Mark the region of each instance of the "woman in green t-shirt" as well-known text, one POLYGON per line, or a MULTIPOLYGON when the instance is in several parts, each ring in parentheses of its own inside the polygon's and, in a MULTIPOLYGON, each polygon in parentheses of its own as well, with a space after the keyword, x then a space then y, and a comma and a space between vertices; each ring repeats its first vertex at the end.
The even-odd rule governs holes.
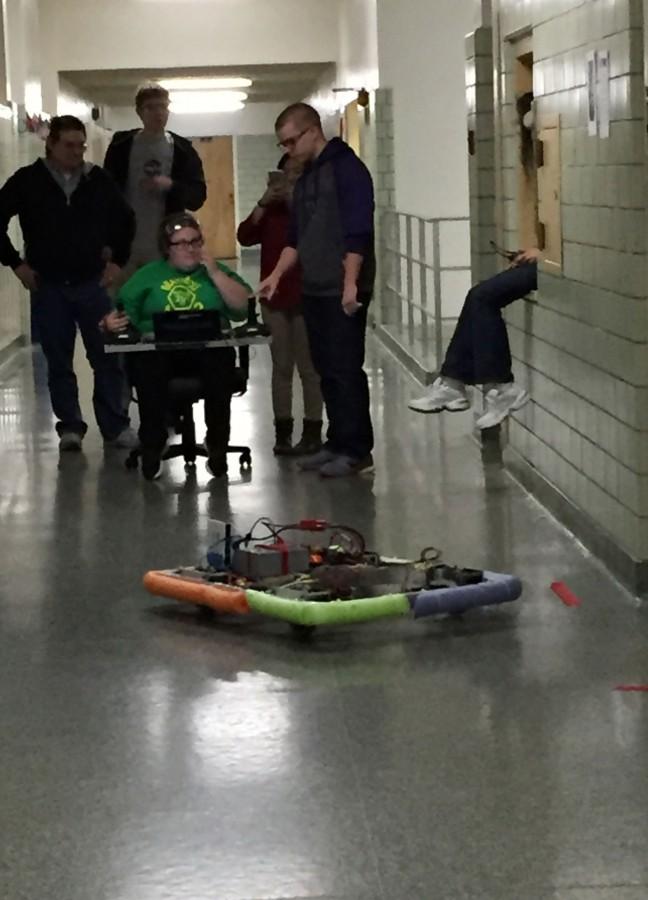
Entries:
MULTIPOLYGON (((111 332, 121 331, 131 323, 142 335, 153 331, 153 315, 160 312, 205 309, 216 310, 229 320, 244 321, 247 316, 248 298, 254 292, 238 275, 221 263, 214 262, 205 252, 202 231, 196 219, 188 213, 178 213, 164 219, 160 227, 160 248, 163 258, 142 267, 121 288, 117 300, 124 310, 110 313, 103 321, 104 327, 111 332)), ((145 478, 152 480, 160 476, 162 469, 161 457, 167 440, 168 385, 171 378, 179 376, 198 376, 202 379, 207 430, 208 470, 217 478, 227 472, 226 452, 230 434, 230 403, 234 388, 235 352, 231 347, 181 351, 175 350, 129 354, 129 373, 137 392, 140 420, 139 436, 142 450, 142 471, 145 478)))

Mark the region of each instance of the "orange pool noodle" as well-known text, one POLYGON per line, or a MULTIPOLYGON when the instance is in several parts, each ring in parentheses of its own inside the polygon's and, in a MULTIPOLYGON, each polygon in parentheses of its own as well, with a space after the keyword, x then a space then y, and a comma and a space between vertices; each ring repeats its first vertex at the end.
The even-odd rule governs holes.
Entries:
POLYGON ((143 582, 145 587, 151 594, 189 603, 209 607, 220 613, 247 614, 251 611, 244 591, 237 587, 219 584, 210 584, 198 579, 194 579, 168 572, 160 571, 150 571, 144 577, 143 582))

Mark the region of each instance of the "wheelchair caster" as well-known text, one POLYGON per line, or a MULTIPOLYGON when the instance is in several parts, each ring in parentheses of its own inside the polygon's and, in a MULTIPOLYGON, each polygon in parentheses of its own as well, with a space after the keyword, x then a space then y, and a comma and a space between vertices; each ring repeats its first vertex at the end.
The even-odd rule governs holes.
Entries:
POLYGON ((291 623, 291 628, 294 636, 300 640, 309 640, 313 635, 317 627, 313 625, 303 625, 291 623))
POLYGON ((214 610, 201 604, 196 606, 196 611, 199 618, 204 621, 211 621, 216 618, 216 614, 214 610))

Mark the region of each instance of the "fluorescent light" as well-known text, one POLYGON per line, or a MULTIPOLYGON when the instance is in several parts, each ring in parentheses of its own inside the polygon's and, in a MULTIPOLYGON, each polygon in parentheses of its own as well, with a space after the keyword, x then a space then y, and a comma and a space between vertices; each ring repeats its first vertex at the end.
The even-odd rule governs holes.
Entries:
POLYGON ((248 78, 238 77, 179 77, 175 78, 165 79, 160 81, 161 86, 170 91, 196 91, 215 90, 236 89, 250 87, 252 84, 252 80, 248 78))
POLYGON ((241 110, 248 95, 241 91, 175 91, 170 94, 170 110, 174 113, 199 113, 232 112, 241 110))

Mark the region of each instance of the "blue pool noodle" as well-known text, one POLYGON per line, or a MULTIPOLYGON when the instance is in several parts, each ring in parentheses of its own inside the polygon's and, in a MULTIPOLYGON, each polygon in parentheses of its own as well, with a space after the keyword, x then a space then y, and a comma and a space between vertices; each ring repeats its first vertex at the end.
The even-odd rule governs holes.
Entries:
POLYGON ((484 571, 484 582, 476 584, 422 591, 412 597, 414 618, 445 614, 460 614, 472 608, 499 604, 517 600, 522 592, 522 585, 519 579, 515 576, 484 571))

